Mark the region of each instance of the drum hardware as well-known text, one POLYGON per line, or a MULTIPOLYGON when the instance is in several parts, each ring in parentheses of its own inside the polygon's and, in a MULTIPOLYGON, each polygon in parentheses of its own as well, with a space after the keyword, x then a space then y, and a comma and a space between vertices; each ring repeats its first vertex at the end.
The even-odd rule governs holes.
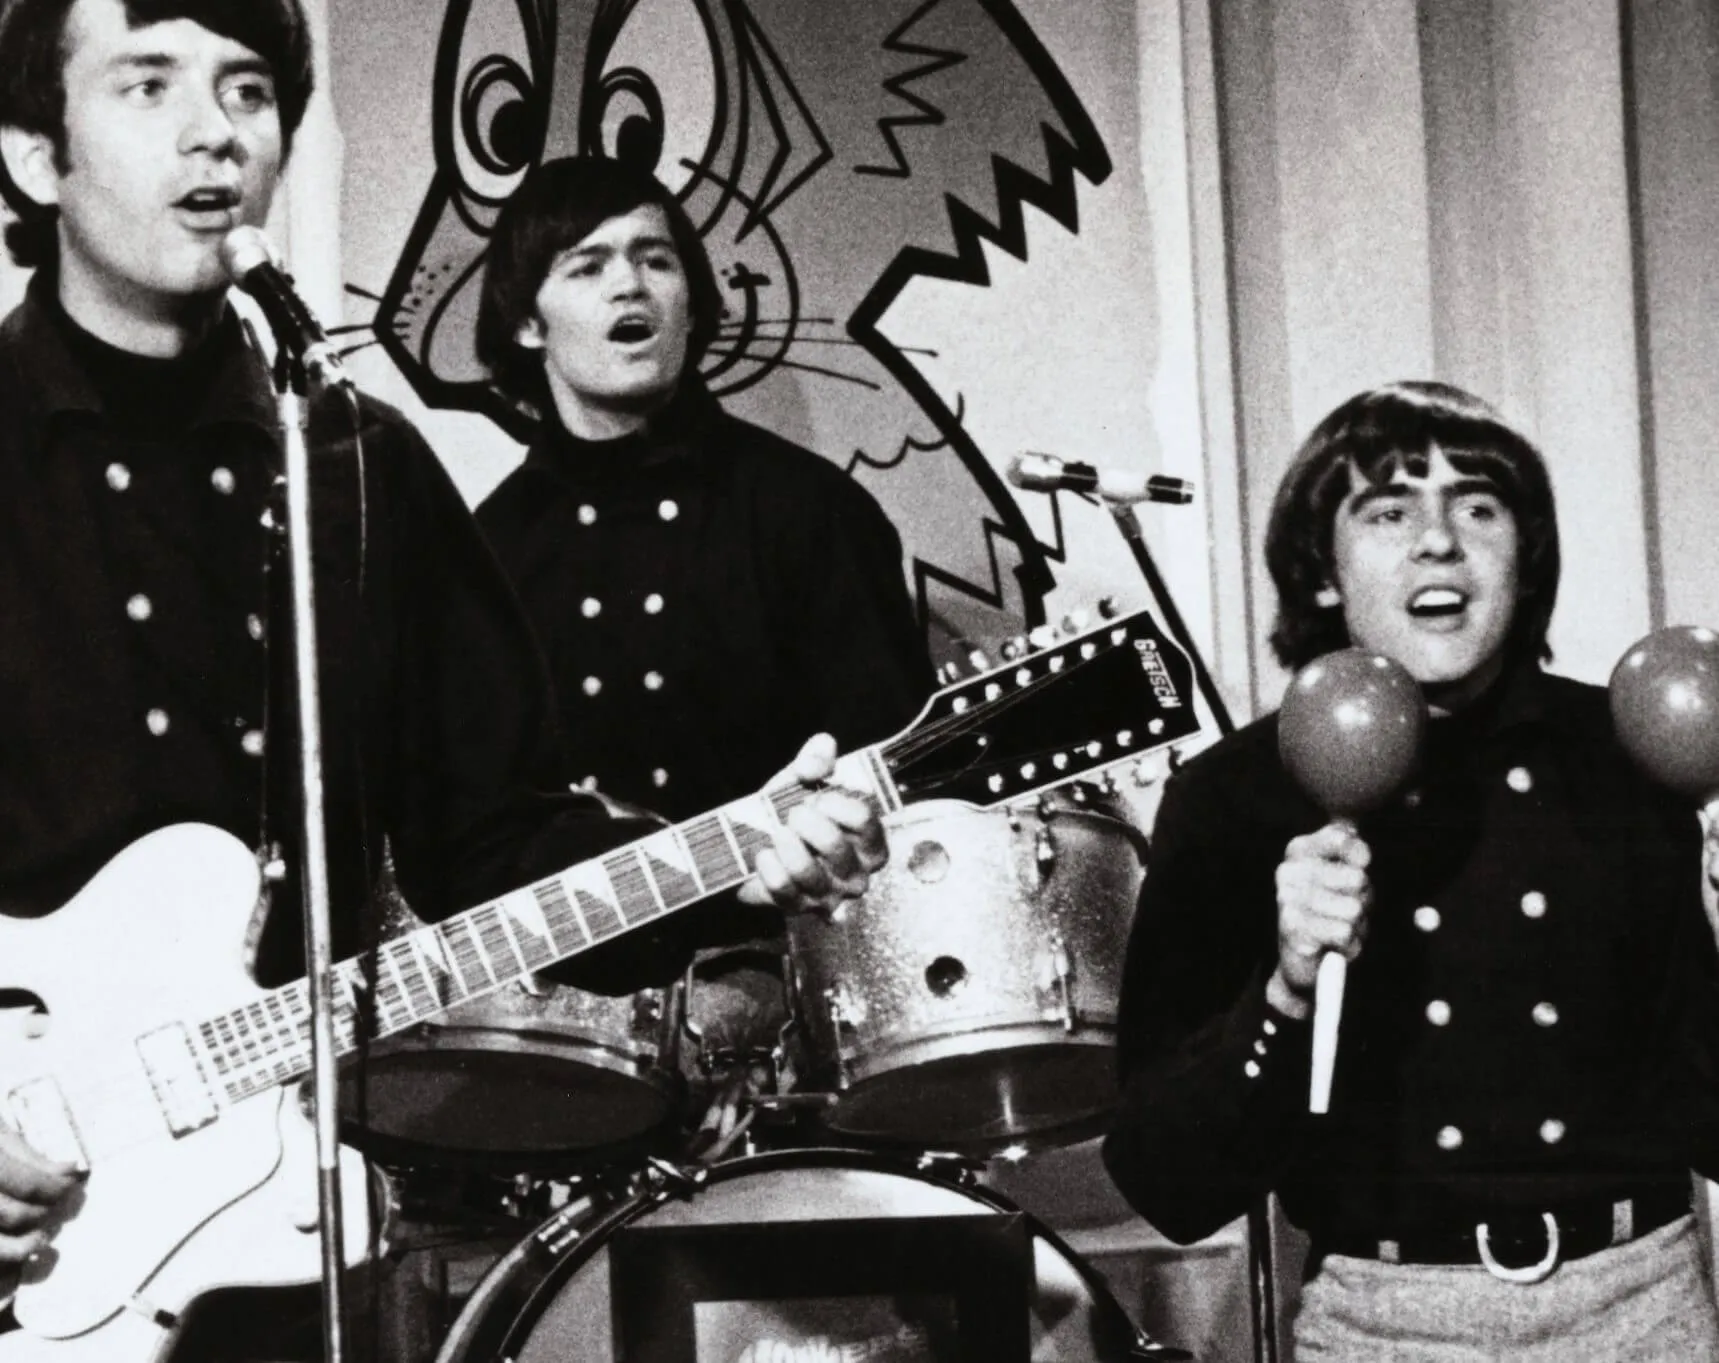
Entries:
POLYGON ((836 1093, 824 1091, 798 1091, 786 1093, 764 1094, 753 1096, 748 1100, 752 1106, 767 1111, 787 1111, 797 1109, 827 1108, 834 1105, 838 1098, 836 1093))
POLYGON ((1041 989, 1047 992, 1055 991, 1056 1001, 1047 1011, 1047 1016, 1060 1018, 1065 1033, 1073 1034, 1077 1027, 1073 997, 1071 960, 1060 930, 1053 928, 1049 937, 1048 948, 1041 957, 1041 989))
POLYGON ((1057 857, 1057 848, 1047 825, 1041 827, 1035 835, 1034 844, 1034 856, 1041 878, 1048 879, 1055 866, 1057 857))
POLYGON ((548 1256, 558 1256, 577 1243, 583 1234, 582 1220, 589 1212, 589 1207, 575 1204, 570 1204, 555 1213, 533 1233, 531 1239, 537 1249, 548 1256))
POLYGON ((864 1021, 863 1009, 855 1003, 842 983, 837 980, 822 991, 826 1015, 835 1045, 835 1079, 838 1089, 846 1089, 852 1080, 847 1041, 857 1026, 864 1021))
POLYGON ((688 1197, 703 1187, 708 1179, 708 1166, 700 1164, 684 1164, 656 1156, 650 1156, 641 1172, 643 1189, 650 1198, 660 1201, 678 1197, 688 1197))
POLYGON ((977 1188, 985 1169, 985 1161, 958 1152, 925 1150, 918 1153, 913 1162, 913 1167, 920 1172, 930 1174, 965 1188, 977 1188))

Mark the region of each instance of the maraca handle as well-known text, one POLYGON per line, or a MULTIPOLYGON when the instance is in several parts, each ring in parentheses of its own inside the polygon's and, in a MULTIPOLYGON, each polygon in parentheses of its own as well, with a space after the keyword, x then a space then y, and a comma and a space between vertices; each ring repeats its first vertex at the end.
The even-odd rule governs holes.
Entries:
POLYGON ((1322 956, 1316 977, 1313 1022, 1311 1075, 1309 1111, 1317 1115, 1328 1113, 1337 1049, 1338 1031, 1346 982, 1348 959, 1339 952, 1331 951, 1322 956))

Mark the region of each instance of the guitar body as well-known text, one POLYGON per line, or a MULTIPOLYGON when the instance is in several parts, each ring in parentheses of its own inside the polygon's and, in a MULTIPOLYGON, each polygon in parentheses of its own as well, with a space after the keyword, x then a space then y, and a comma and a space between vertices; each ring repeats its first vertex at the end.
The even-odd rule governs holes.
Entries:
MULTIPOLYGON (((195 1296, 216 1286, 314 1281, 320 1272, 313 1131, 280 1088, 226 1107, 210 1125, 176 1136, 171 1132, 138 1049, 138 1038, 179 1022, 213 1015, 264 995, 246 974, 242 947, 257 898, 258 874, 252 855, 232 836, 207 826, 182 825, 152 833, 115 858, 74 899, 45 919, 0 919, 0 984, 38 995, 48 1011, 42 1036, 0 1044, 0 1101, 13 1109, 39 1076, 51 1076, 72 1134, 61 1144, 35 1137, 52 1157, 90 1159, 88 1181, 68 1200, 49 1249, 24 1269, 13 1306, 23 1331, 0 1336, 0 1359, 117 1360, 156 1358, 170 1343, 176 1318, 195 1296)), ((342 1152, 348 1257, 361 1260, 367 1231, 364 1173, 358 1157, 342 1152)))

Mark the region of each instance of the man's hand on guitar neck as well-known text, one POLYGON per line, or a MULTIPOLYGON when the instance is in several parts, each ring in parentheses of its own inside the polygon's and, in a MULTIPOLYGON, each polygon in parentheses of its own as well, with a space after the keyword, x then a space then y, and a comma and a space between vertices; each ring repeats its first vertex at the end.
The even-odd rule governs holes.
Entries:
POLYGON ((817 792, 792 809, 774 835, 772 848, 760 851, 755 863, 755 875, 740 888, 739 898, 750 905, 774 905, 786 912, 826 912, 864 893, 871 874, 887 860, 887 844, 875 810, 869 802, 836 788, 820 789, 835 773, 837 751, 834 739, 826 733, 810 738, 773 788, 790 778, 817 792))
POLYGON ((75 1167, 50 1161, 31 1148, 18 1134, 0 1126, 0 1265, 21 1263, 45 1245, 48 1237, 42 1228, 54 1208, 82 1179, 75 1167))

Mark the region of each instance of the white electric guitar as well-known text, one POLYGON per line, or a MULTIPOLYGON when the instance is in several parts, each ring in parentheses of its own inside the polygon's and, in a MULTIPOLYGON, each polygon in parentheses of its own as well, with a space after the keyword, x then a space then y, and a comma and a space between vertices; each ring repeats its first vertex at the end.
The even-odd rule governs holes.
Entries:
MULTIPOLYGON (((41 1035, 0 1041, 0 1117, 43 1153, 87 1168, 87 1180, 65 1206, 48 1249, 22 1269, 13 1304, 21 1329, 0 1335, 0 1363, 149 1363, 168 1354, 190 1303, 215 1287, 316 1282, 319 1276, 314 1140, 294 1087, 310 1070, 307 988, 303 981, 265 992, 249 980, 241 949, 259 891, 255 858, 236 838, 204 825, 178 825, 150 834, 123 851, 57 912, 38 920, 0 918, 0 986, 30 991, 47 1009, 41 1035)), ((929 797, 993 806, 1196 734, 1188 658, 1144 614, 1114 621, 939 692, 901 736, 841 758, 834 783, 872 798, 883 813, 929 797)), ((795 784, 733 803, 383 945, 374 964, 376 1033, 387 1036, 743 881, 780 818, 810 793, 795 784)), ((354 1151, 341 1152, 348 1257, 359 1263, 369 1237, 365 1165, 354 1151)), ((351 960, 336 967, 336 1036, 343 1054, 355 1049, 363 971, 351 960)))

